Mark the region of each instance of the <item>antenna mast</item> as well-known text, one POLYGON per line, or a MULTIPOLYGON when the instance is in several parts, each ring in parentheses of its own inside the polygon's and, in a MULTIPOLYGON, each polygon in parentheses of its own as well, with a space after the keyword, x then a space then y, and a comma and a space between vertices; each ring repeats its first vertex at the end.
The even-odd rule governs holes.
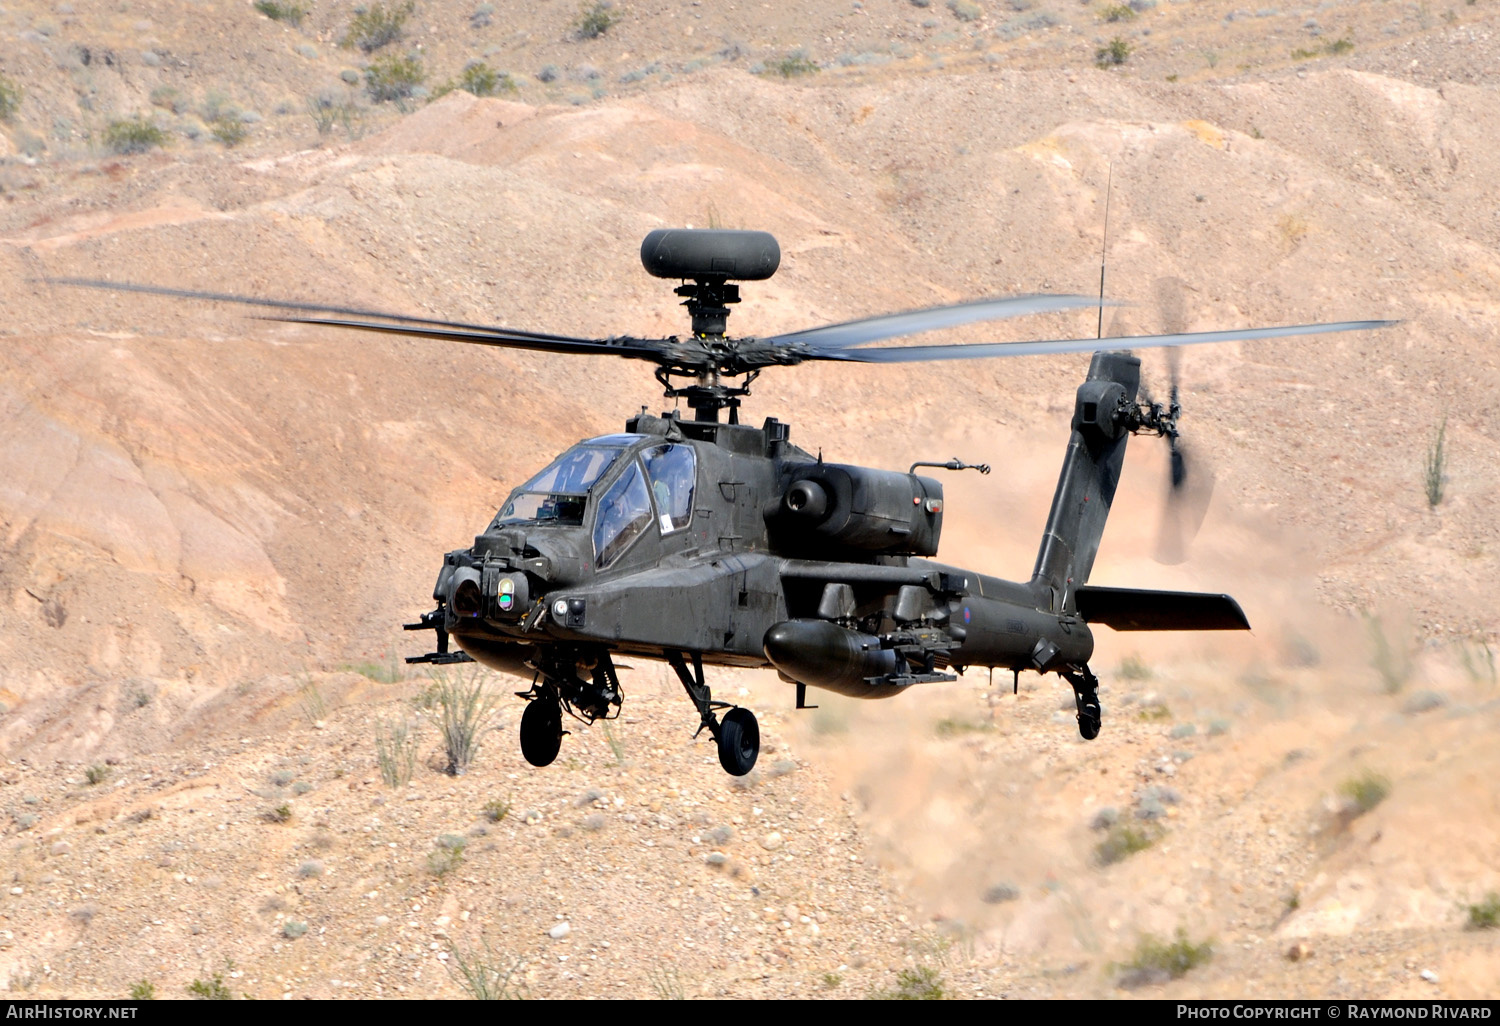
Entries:
POLYGON ((1102 338, 1102 324, 1105 289, 1105 267, 1107 255, 1107 238, 1110 200, 1112 192, 1112 161, 1110 161, 1107 181, 1103 236, 1101 242, 1101 261, 1097 331, 1096 338, 1102 338))

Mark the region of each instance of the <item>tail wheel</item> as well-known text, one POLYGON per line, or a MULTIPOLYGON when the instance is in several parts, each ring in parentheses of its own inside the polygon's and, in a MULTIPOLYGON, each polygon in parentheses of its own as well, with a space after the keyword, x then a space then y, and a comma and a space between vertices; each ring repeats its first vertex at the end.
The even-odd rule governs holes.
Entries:
POLYGON ((1080 703, 1078 716, 1079 731, 1082 738, 1086 740, 1094 740, 1100 733, 1102 722, 1099 706, 1096 701, 1080 703))
POLYGON ((752 770, 757 760, 759 747, 759 732, 757 720, 749 709, 735 708, 724 714, 719 730, 718 745, 721 765, 725 771, 734 776, 744 776, 752 770))
POLYGON ((552 763, 559 753, 562 739, 561 712, 556 700, 543 697, 529 702, 521 718, 520 731, 520 742, 523 755, 528 763, 537 767, 543 767, 552 763))

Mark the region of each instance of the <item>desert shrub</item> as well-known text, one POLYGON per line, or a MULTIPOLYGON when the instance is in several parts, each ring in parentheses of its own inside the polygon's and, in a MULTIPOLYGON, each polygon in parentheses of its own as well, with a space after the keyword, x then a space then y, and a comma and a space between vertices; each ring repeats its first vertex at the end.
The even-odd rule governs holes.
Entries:
POLYGON ((873 996, 886 1000, 943 1000, 946 996, 944 981, 940 973, 928 966, 918 966, 911 969, 903 969, 897 975, 895 987, 888 991, 879 993, 873 996))
POLYGON ((502 76, 482 61, 471 61, 465 66, 458 79, 458 87, 476 96, 491 96, 503 91, 513 92, 516 88, 509 75, 502 76))
POLYGON ((310 859, 304 861, 299 867, 298 872, 298 876, 305 879, 322 877, 325 867, 321 861, 316 859, 310 859))
POLYGON ((22 88, 4 75, 0 73, 0 121, 7 121, 11 119, 19 108, 24 95, 22 88))
POLYGON ((522 959, 503 959, 497 956, 485 939, 482 952, 450 944, 450 958, 444 963, 453 979, 476 1000, 499 1000, 520 998, 524 993, 524 981, 513 981, 523 964, 522 959))
POLYGON ((602 725, 605 738, 617 765, 624 765, 625 759, 625 753, 622 743, 616 738, 612 729, 607 721, 603 721, 602 725))
POLYGON ((326 703, 317 684, 311 678, 309 674, 304 673, 298 695, 299 708, 311 726, 324 718, 326 714, 326 703))
POLYGON ((1101 866, 1108 866, 1122 861, 1132 855, 1149 848, 1157 841, 1157 835, 1149 831, 1137 828, 1129 824, 1118 822, 1110 826, 1103 840, 1096 845, 1095 856, 1097 863, 1101 866))
POLYGON ((1148 722, 1158 722, 1172 719, 1172 714, 1169 707, 1158 699, 1142 706, 1137 715, 1137 719, 1148 722))
POLYGON ((444 834, 438 840, 436 847, 429 854, 427 861, 427 868, 434 876, 443 877, 462 864, 466 844, 466 840, 463 836, 455 834, 444 834))
POLYGON ((1113 23, 1133 20, 1138 13, 1127 4, 1117 4, 1105 7, 1099 14, 1104 21, 1113 23))
POLYGON ((1384 801, 1389 796, 1391 785, 1390 780, 1382 774, 1367 770, 1358 776, 1343 781, 1338 788, 1338 793, 1348 800, 1355 815, 1361 815, 1372 810, 1384 801))
POLYGON ((676 966, 671 964, 663 965, 647 966, 646 975, 658 999, 665 1001, 680 1001, 685 999, 685 990, 680 972, 676 966))
POLYGON ((936 722, 934 726, 934 731, 937 736, 944 738, 957 737, 969 734, 986 732, 993 729, 993 724, 987 721, 956 717, 946 717, 936 722))
POLYGON ((1347 35, 1339 39, 1330 41, 1317 48, 1311 49, 1298 47, 1292 51, 1292 59, 1301 60, 1311 59, 1327 55, 1341 55, 1354 50, 1354 44, 1351 38, 1347 35))
POLYGON ((488 27, 492 23, 494 11, 494 5, 486 2, 479 5, 469 17, 470 27, 477 30, 488 27))
MULTIPOLYGON (((1280 216, 1277 221, 1277 230, 1284 241, 1290 246, 1295 247, 1307 236, 1311 229, 1311 225, 1305 216, 1296 212, 1289 212, 1280 216)), ((1251 136, 1258 138, 1263 137, 1255 134, 1260 130, 1254 129, 1251 136)))
POLYGON ((1168 943, 1149 935, 1142 938, 1131 961, 1123 964, 1122 968, 1135 972, 1162 973, 1173 979, 1180 978, 1192 969, 1211 960, 1213 953, 1212 941, 1194 944, 1183 929, 1179 928, 1173 941, 1168 943))
POLYGON ((818 73, 821 69, 817 63, 813 61, 801 50, 797 50, 790 53, 778 61, 771 61, 765 64, 764 72, 768 74, 775 74, 787 79, 804 75, 818 73))
POLYGON ((182 113, 187 110, 189 105, 186 99, 178 89, 169 85, 160 85, 152 90, 149 98, 152 106, 178 114, 182 113))
POLYGON ((232 996, 220 973, 215 973, 208 981, 196 977, 186 988, 189 994, 196 999, 205 1000, 230 1000, 232 996))
POLYGON ((107 765, 95 763, 87 767, 85 771, 85 778, 90 785, 96 785, 102 782, 109 776, 110 770, 107 765))
POLYGON ((1476 638, 1473 642, 1461 641, 1457 644, 1461 664, 1470 680, 1476 683, 1485 683, 1493 685, 1497 682, 1497 670, 1495 654, 1487 641, 1482 638, 1476 638))
MULTIPOLYGON (((308 99, 306 109, 320 135, 328 135, 335 127, 342 126, 348 136, 354 139, 360 132, 363 115, 356 103, 351 99, 341 99, 326 91, 308 99)), ((388 672, 372 662, 348 668, 384 683, 393 683, 403 678, 405 673, 393 663, 388 672)), ((317 718, 323 718, 320 712, 317 718)))
POLYGON ((226 92, 216 89, 212 89, 205 95, 201 112, 203 120, 210 122, 216 121, 227 113, 239 111, 226 92))
POLYGON ((483 61, 476 60, 468 63, 458 77, 444 84, 433 93, 436 98, 458 89, 465 91, 479 97, 485 97, 518 92, 518 86, 510 74, 492 69, 483 61))
POLYGON ((1500 894, 1491 891, 1481 903, 1466 905, 1467 917, 1467 928, 1473 930, 1487 930, 1500 928, 1500 894))
POLYGON ((263 818, 268 822, 278 824, 283 824, 290 821, 292 817, 292 808, 287 804, 283 804, 270 809, 263 813, 263 818))
POLYGON ((340 45, 347 48, 356 47, 368 55, 398 40, 403 36, 405 23, 414 11, 414 2, 408 0, 403 4, 385 4, 377 1, 364 8, 356 8, 356 12, 340 45))
POLYGON ((227 148, 232 148, 245 139, 248 131, 238 112, 228 112, 213 121, 210 127, 212 136, 227 148))
POLYGON ((394 102, 403 109, 406 101, 412 97, 419 86, 425 81, 426 75, 419 58, 412 55, 400 56, 386 55, 376 59, 365 69, 366 87, 368 93, 375 102, 394 102))
POLYGON ((493 799, 485 804, 482 811, 489 821, 497 823, 504 820, 510 811, 510 803, 499 799, 493 799))
POLYGON ((308 927, 307 923, 301 921, 287 920, 283 923, 282 932, 287 939, 294 940, 299 939, 307 933, 308 927))
POLYGON ((375 741, 377 761, 383 782, 390 788, 400 788, 410 781, 415 769, 418 740, 407 719, 400 718, 390 723, 381 722, 377 724, 375 741))
POLYGON ((1409 679, 1413 669, 1410 648, 1399 640, 1393 644, 1379 616, 1365 613, 1367 628, 1370 634, 1372 646, 1372 665, 1380 677, 1384 693, 1394 695, 1401 691, 1409 679))
POLYGON ((613 9, 613 5, 606 0, 595 0, 593 4, 585 3, 581 9, 579 16, 574 23, 575 36, 579 39, 596 39, 606 34, 611 27, 618 23, 620 16, 613 9))
POLYGON ((117 154, 124 155, 140 154, 165 145, 166 135, 162 129, 144 118, 137 117, 131 119, 114 121, 104 130, 104 142, 109 149, 117 154))
POLYGON ((1121 37, 1116 36, 1105 46, 1100 48, 1096 51, 1095 58, 1096 65, 1101 68, 1108 68, 1124 64, 1127 60, 1133 49, 1127 41, 1121 37))
POLYGON ((282 21, 294 26, 299 26, 308 12, 306 6, 293 0, 255 0, 254 9, 274 21, 282 21))
POLYGON ((465 772, 477 754, 481 734, 495 708, 495 697, 486 691, 483 674, 476 669, 466 674, 435 674, 436 695, 439 707, 439 722, 447 760, 446 773, 457 776, 465 772))
MULTIPOLYGON (((393 646, 388 655, 386 662, 382 663, 370 660, 351 664, 343 664, 342 669, 358 673, 374 681, 387 684, 400 682, 406 680, 406 669, 393 646)), ((332 108, 339 105, 335 98, 326 92, 315 98, 319 106, 325 108, 332 108)), ((413 85, 425 80, 425 75, 421 75, 413 85)), ((370 69, 366 69, 365 76, 368 82, 370 76, 370 69)), ((348 108, 354 108, 350 102, 343 105, 348 108)), ((398 60, 395 58, 383 58, 382 60, 398 60)), ((421 72, 419 60, 416 69, 421 72)))
POLYGON ((131 985, 130 994, 131 999, 136 1001, 155 1000, 155 990, 154 985, 148 980, 143 978, 131 985))
POLYGON ((1049 11, 1038 11, 1009 19, 996 30, 1001 38, 1008 41, 1029 33, 1039 32, 1060 25, 1060 19, 1049 11))
POLYGON ((947 6, 958 20, 966 22, 972 22, 980 19, 983 12, 979 5, 971 0, 947 0, 947 6))
POLYGON ((1445 470, 1446 458, 1445 448, 1446 416, 1444 416, 1435 433, 1433 441, 1428 449, 1424 465, 1424 480, 1426 496, 1430 507, 1434 508, 1443 501, 1446 476, 1445 470))

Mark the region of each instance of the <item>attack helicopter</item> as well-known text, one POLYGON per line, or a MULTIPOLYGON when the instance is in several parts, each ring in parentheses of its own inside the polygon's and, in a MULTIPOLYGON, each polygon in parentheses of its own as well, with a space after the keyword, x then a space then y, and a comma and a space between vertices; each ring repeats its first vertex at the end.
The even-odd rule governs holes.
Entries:
POLYGON ((1241 606, 1229 595, 1097 586, 1088 583, 1132 435, 1163 436, 1171 447, 1172 484, 1183 484, 1177 387, 1165 404, 1144 395, 1136 349, 1374 329, 1395 322, 1370 320, 1156 335, 867 348, 874 341, 1022 315, 1101 307, 1104 297, 1045 294, 1004 297, 875 317, 767 337, 730 337, 725 329, 741 283, 768 280, 780 265, 779 243, 767 232, 661 228, 645 236, 640 257, 649 275, 674 281, 692 322, 688 337, 589 339, 314 304, 81 279, 49 279, 55 283, 244 303, 280 309, 274 320, 552 353, 614 356, 652 363, 668 398, 684 400, 691 414, 639 412, 620 431, 579 441, 514 490, 471 546, 446 553, 432 592, 434 607, 405 629, 435 632, 434 648, 407 663, 476 662, 532 680, 519 728, 522 755, 534 766, 548 766, 561 752, 565 712, 586 724, 619 716, 624 697, 615 659, 645 656, 671 665, 730 775, 750 773, 759 755, 759 728, 752 710, 714 699, 704 666, 770 667, 795 688, 796 708, 807 708, 808 687, 863 699, 893 698, 917 684, 950 682, 970 667, 1058 674, 1072 686, 1080 735, 1093 740, 1102 729, 1097 677, 1089 666, 1095 624, 1123 631, 1248 630, 1241 606), (971 470, 959 460, 914 463, 904 472, 829 462, 792 442, 790 425, 771 416, 758 427, 740 423, 739 405, 762 370, 813 361, 898 363, 1077 352, 1094 354, 1076 397, 1063 463, 1031 577, 1016 582, 936 561, 945 513, 942 483, 918 469, 971 470))

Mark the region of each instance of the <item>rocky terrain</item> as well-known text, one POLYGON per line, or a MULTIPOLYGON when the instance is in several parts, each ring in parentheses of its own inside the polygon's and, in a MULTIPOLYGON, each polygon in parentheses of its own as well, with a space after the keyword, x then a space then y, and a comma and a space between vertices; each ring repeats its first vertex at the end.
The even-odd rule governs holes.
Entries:
MULTIPOLYGON (((1213 0, 1113 11, 1101 3, 623 4, 593 40, 574 5, 419 2, 395 51, 421 58, 428 94, 377 105, 360 77, 375 57, 341 47, 353 5, 316 3, 296 27, 241 3, 47 4, 0 2, 0 575, 0 827, 9 877, 0 896, 0 979, 16 994, 122 997, 147 982, 158 996, 464 996, 463 966, 528 997, 865 996, 938 987, 949 996, 1495 996, 1500 979, 1496 932, 1465 928, 1500 886, 1497 616, 1500 246, 1496 14, 1489 4, 1330 3, 1251 11, 1213 0), (639 269, 638 240, 653 227, 689 224, 770 229, 785 254, 776 278, 747 286, 730 328, 756 335, 928 304, 1022 291, 1093 292, 1106 244, 1113 333, 1368 317, 1402 320, 1384 332, 1205 347, 1183 353, 1185 437, 1217 479, 1212 508, 1186 563, 1153 561, 1167 459, 1162 445, 1136 443, 1093 578, 1099 583, 1230 591, 1256 625, 1249 637, 1098 635, 1106 730, 1082 743, 1056 678, 966 679, 869 706, 826 697, 802 713, 770 673, 721 673, 715 685, 758 711, 768 741, 751 778, 726 778, 664 667, 632 667, 622 721, 573 733, 554 767, 532 770, 516 750, 516 681, 491 679, 498 706, 469 773, 444 775, 433 681, 399 665, 443 552, 468 543, 512 485, 575 439, 615 429, 660 390, 643 368, 324 333, 255 319, 241 308, 57 288, 43 277, 77 275, 359 305, 582 335, 685 331, 671 291, 639 269), (1133 968, 1142 938, 1179 932, 1214 954, 1178 980, 1133 968), (432 95, 475 59, 510 77, 498 96, 432 95), (376 749, 409 723, 410 783, 386 787, 376 749), (167 145, 117 153, 110 127, 140 114, 167 145), (1442 430, 1444 497, 1430 505, 1423 466, 1442 430), (1106 69, 1094 57, 1117 36, 1129 55, 1106 69)), ((934 366, 773 369, 757 382, 745 419, 781 416, 804 448, 878 466, 959 455, 997 469, 950 479, 945 559, 1014 578, 1032 565, 1084 359, 1060 357, 934 366)), ((931 337, 939 341, 1080 335, 1095 327, 1086 313, 931 337)), ((1145 356, 1150 385, 1166 391, 1166 358, 1145 356)))

